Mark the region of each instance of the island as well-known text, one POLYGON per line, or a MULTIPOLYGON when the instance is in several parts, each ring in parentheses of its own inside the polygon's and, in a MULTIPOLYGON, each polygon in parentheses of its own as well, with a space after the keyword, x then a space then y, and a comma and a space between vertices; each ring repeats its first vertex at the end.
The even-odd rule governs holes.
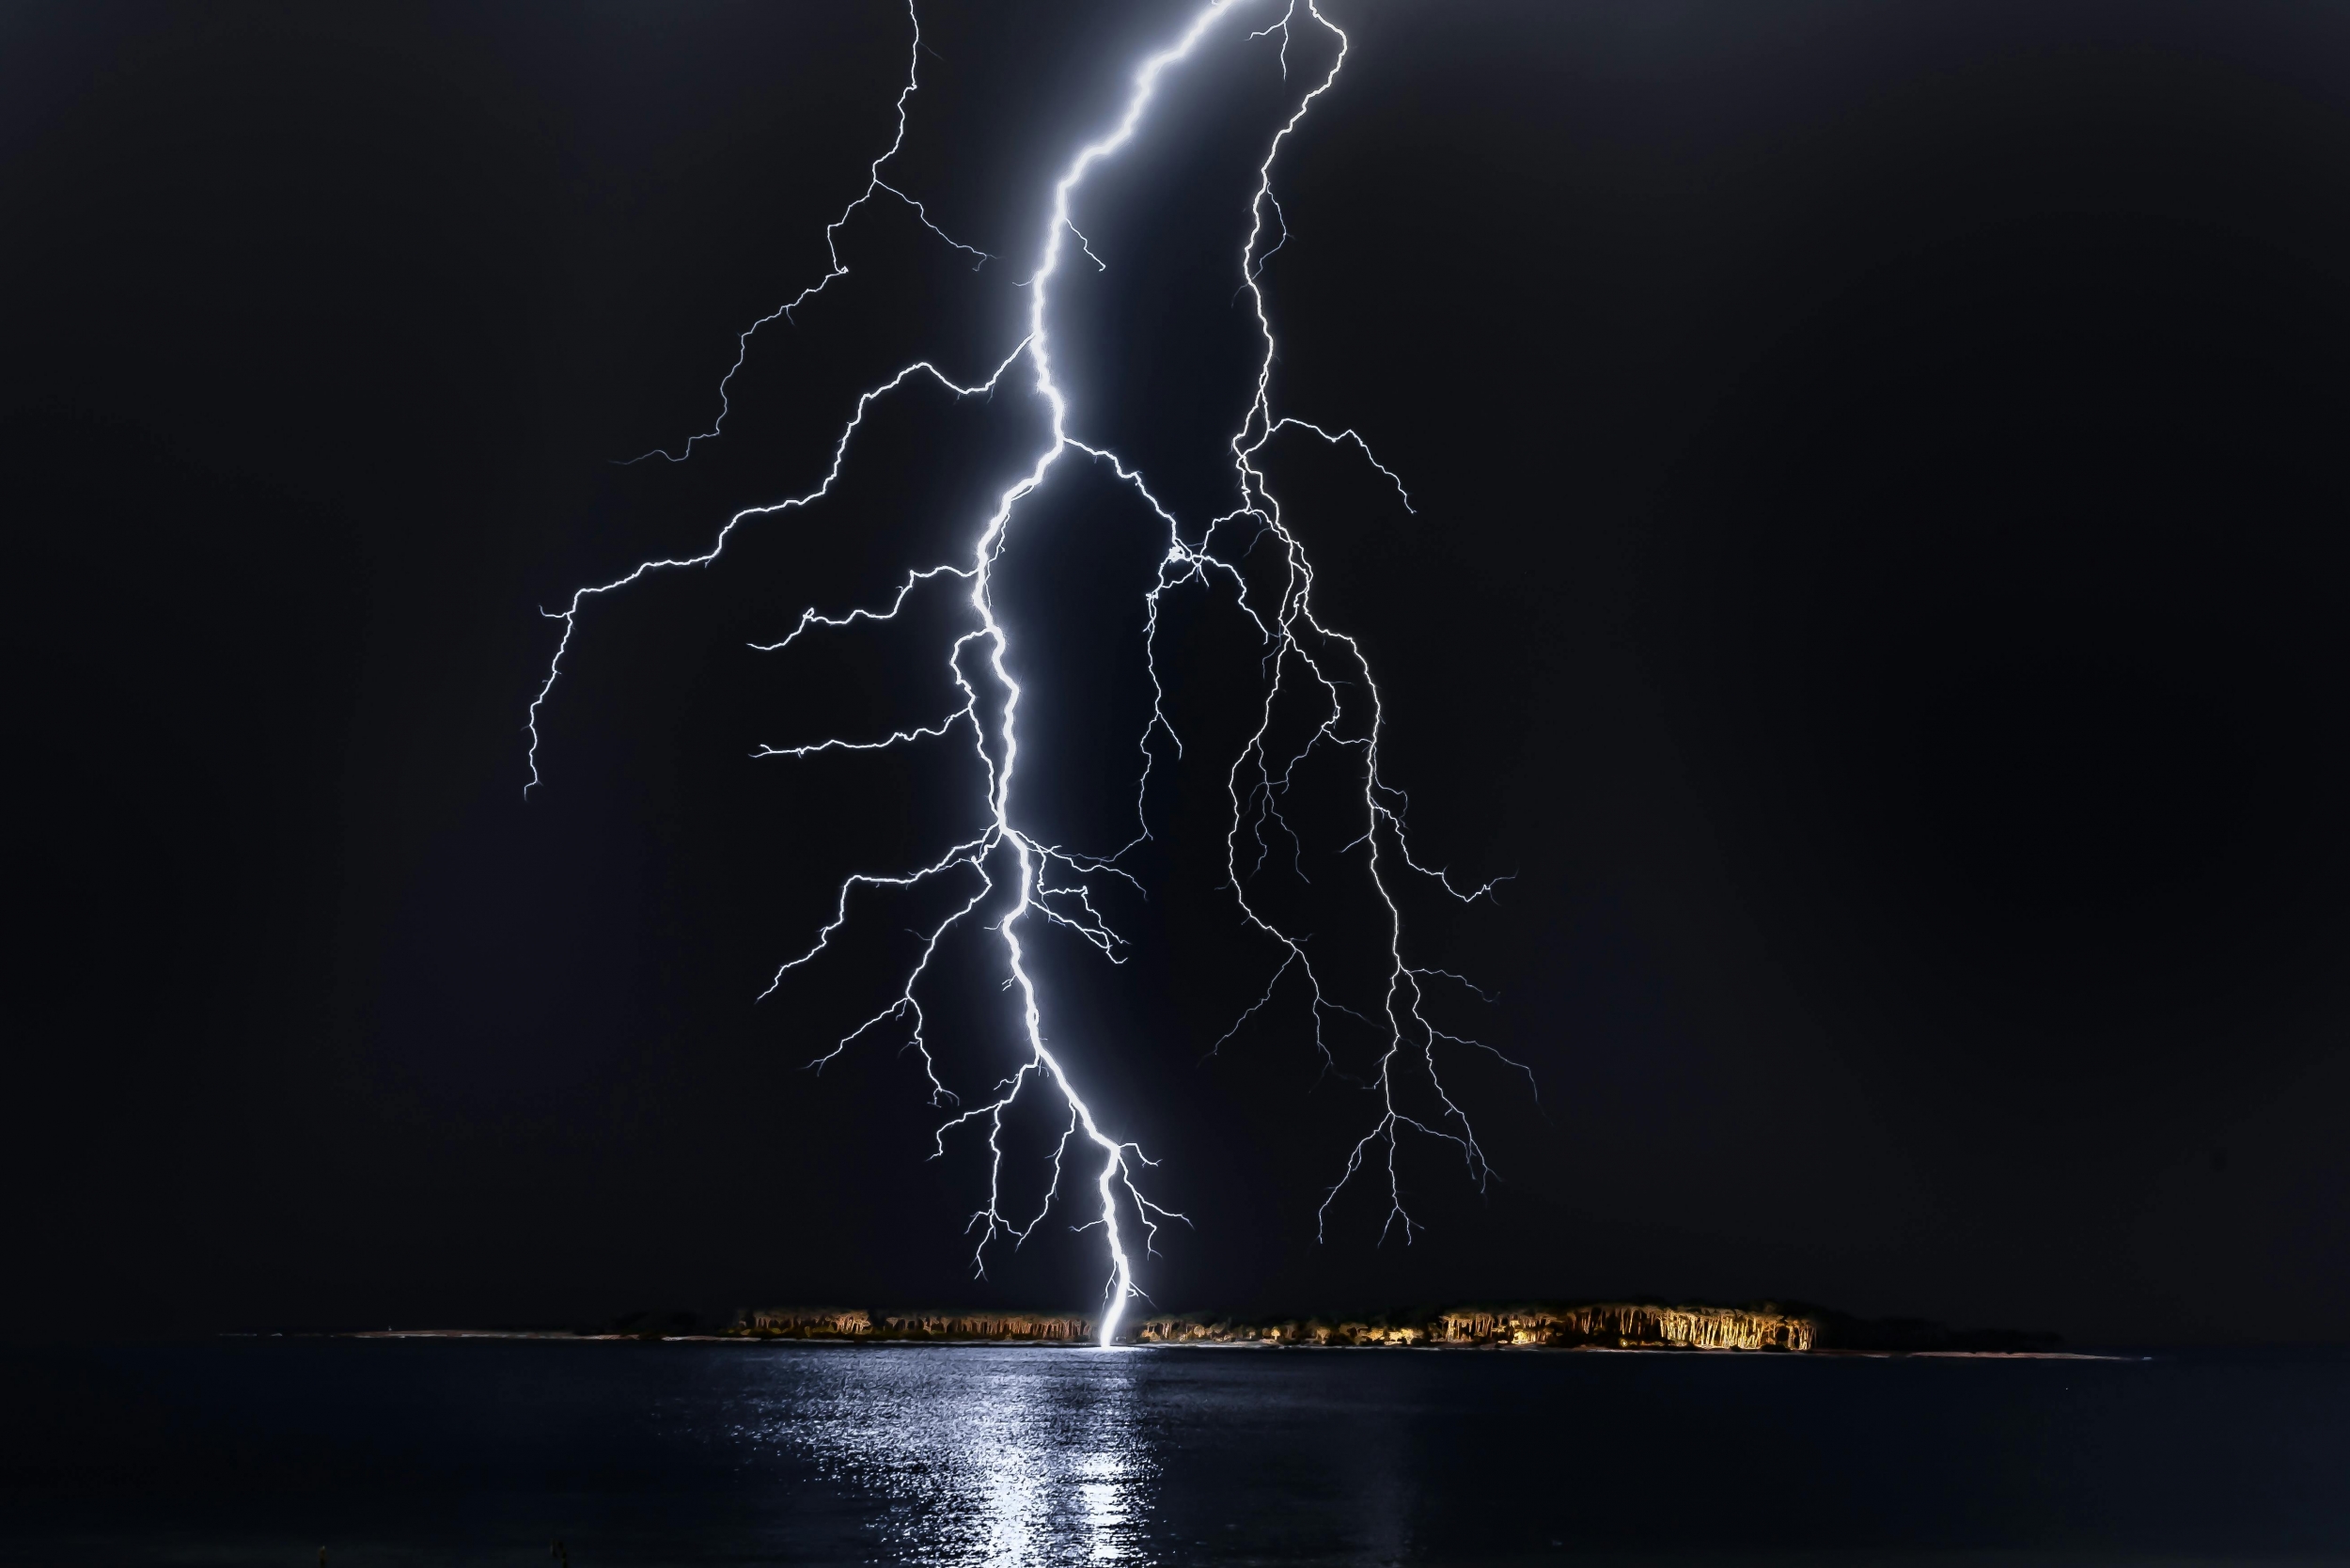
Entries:
MULTIPOLYGON (((1811 1305, 1764 1303, 1742 1306, 1613 1301, 1462 1307, 1343 1315, 1252 1317, 1206 1314, 1161 1314, 1131 1319, 1121 1326, 1120 1341, 1145 1345, 1462 1349, 1519 1348, 1809 1354, 2052 1354, 2062 1342, 2057 1335, 2009 1330, 1957 1330, 1919 1319, 1863 1319, 1811 1305)), ((1087 1314, 1042 1311, 877 1310, 864 1307, 744 1309, 719 1332, 723 1338, 862 1342, 1005 1342, 1074 1346, 1093 1343, 1099 1322, 1087 1314)))

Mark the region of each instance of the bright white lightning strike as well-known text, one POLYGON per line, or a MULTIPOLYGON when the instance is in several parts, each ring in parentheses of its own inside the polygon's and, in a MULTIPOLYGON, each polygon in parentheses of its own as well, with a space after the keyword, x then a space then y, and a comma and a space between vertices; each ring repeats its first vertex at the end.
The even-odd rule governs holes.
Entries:
MULTIPOLYGON (((1258 461, 1274 437, 1293 431, 1357 449, 1410 506, 1402 485, 1356 433, 1272 415, 1269 390, 1277 347, 1260 274, 1288 235, 1270 185, 1279 149, 1343 68, 1349 40, 1311 0, 1293 0, 1253 39, 1277 35, 1285 78, 1292 25, 1308 17, 1336 42, 1330 66, 1272 137, 1259 169, 1238 267, 1263 345, 1248 411, 1230 440, 1238 504, 1191 538, 1130 464, 1070 432, 1071 405, 1053 373, 1050 299, 1069 239, 1097 269, 1106 266, 1074 225, 1071 201, 1091 172, 1135 139, 1166 72, 1185 61, 1223 19, 1264 0, 1210 0, 1172 42, 1141 62, 1117 123, 1076 151, 1057 180, 1030 294, 1027 334, 982 382, 965 386, 921 360, 861 394, 820 484, 805 494, 734 513, 701 556, 645 562, 615 581, 577 590, 559 616, 564 630, 528 714, 530 785, 539 784, 537 723, 586 604, 661 570, 713 564, 745 521, 812 507, 832 492, 869 409, 910 381, 925 377, 961 398, 992 391, 1025 359, 1050 415, 1050 440, 981 525, 967 559, 912 571, 886 605, 829 616, 808 608, 788 635, 758 649, 778 652, 807 633, 894 619, 918 587, 947 576, 964 582, 974 624, 948 646, 947 665, 963 702, 935 721, 873 739, 758 747, 756 757, 803 758, 834 751, 880 751, 967 732, 986 776, 985 826, 911 872, 851 875, 809 949, 780 965, 765 996, 828 949, 860 889, 908 889, 962 872, 978 889, 929 930, 898 994, 810 1065, 820 1067, 885 1023, 905 1026, 940 1105, 952 1101, 927 1046, 919 990, 942 941, 985 904, 1008 870, 1010 907, 996 921, 1008 989, 1017 990, 1027 1057, 984 1104, 957 1111, 935 1130, 935 1148, 965 1123, 985 1123, 991 1158, 988 1200, 972 1216, 978 1267, 999 1234, 1023 1243, 1052 1209, 1070 1142, 1082 1137, 1102 1159, 1093 1181, 1110 1264, 1100 1342, 1110 1345, 1136 1285, 1119 1215, 1119 1191, 1136 1207, 1148 1250, 1162 1218, 1183 1218, 1144 1196, 1136 1169, 1152 1164, 1136 1145, 1104 1131, 1063 1061, 1047 1044, 1037 984, 1027 965, 1020 927, 1030 914, 1075 933, 1116 963, 1122 942, 1094 908, 1089 878, 1134 879, 1114 855, 1084 855, 1043 842, 1020 826, 1014 808, 1021 688, 1007 666, 1009 637, 993 603, 992 575, 1018 508, 1071 450, 1104 464, 1168 526, 1168 547, 1148 597, 1144 652, 1154 694, 1136 805, 1143 812, 1155 737, 1182 745, 1165 713, 1155 654, 1159 607, 1168 589, 1225 578, 1264 644, 1265 688, 1255 730, 1230 767, 1226 870, 1243 918, 1281 950, 1266 988, 1224 1038, 1266 1008, 1292 970, 1305 984, 1317 1050, 1334 1065, 1323 1027, 1334 1011, 1373 1021, 1330 997, 1300 935, 1268 917, 1249 897, 1249 881, 1270 852, 1268 830, 1299 841, 1280 805, 1306 759, 1321 746, 1356 756, 1361 814, 1345 854, 1359 849, 1387 924, 1381 1052, 1370 1086, 1381 1098, 1380 1115, 1352 1149, 1318 1212, 1318 1231, 1338 1194, 1371 1164, 1385 1165, 1388 1207, 1383 1230, 1414 1233, 1396 1158, 1405 1132, 1451 1144, 1480 1185, 1491 1172, 1469 1121, 1437 1076, 1438 1045, 1493 1049, 1439 1028, 1425 1016, 1426 982, 1462 977, 1408 962, 1386 857, 1466 902, 1490 894, 1493 883, 1465 891, 1413 858, 1405 835, 1402 794, 1381 777, 1384 699, 1358 643, 1320 620, 1311 603, 1313 572, 1258 461), (1002 1213, 1003 1117, 1032 1079, 1050 1084, 1069 1111, 1042 1205, 1023 1222, 1002 1213), (1322 713, 1295 753, 1277 757, 1271 739, 1282 704, 1301 696, 1322 713), (1420 1060, 1437 1111, 1416 1116, 1398 1103, 1398 1074, 1412 1056, 1420 1060), (1269 601, 1253 595, 1240 561, 1270 541, 1281 578, 1269 601), (1350 726, 1344 687, 1369 693, 1369 715, 1350 726), (1218 556, 1214 541, 1227 530, 1248 535, 1240 557, 1218 556), (1282 237, 1263 249, 1268 207, 1282 237)), ((897 138, 870 166, 869 185, 826 229, 833 264, 823 278, 743 333, 729 384, 759 328, 804 304, 846 272, 836 244, 840 227, 879 192, 899 197, 945 243, 985 259, 932 225, 923 206, 881 178, 905 139, 907 102, 918 85, 920 37, 916 18, 914 63, 898 99, 897 138)))

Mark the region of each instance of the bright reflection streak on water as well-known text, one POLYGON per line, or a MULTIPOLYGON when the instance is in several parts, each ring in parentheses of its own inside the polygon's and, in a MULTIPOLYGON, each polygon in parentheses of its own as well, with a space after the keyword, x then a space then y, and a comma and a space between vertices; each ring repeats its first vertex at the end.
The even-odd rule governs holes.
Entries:
POLYGON ((1145 1523, 1154 1466, 1136 1394, 1137 1357, 1134 1353, 1026 1348, 943 1355, 924 1346, 825 1349, 771 1364, 745 1435, 806 1458, 825 1480, 885 1501, 876 1545, 887 1560, 937 1565, 1106 1564, 1146 1561, 1145 1523))
POLYGON ((341 1568, 516 1568, 562 1537, 581 1568, 1032 1564, 1167 1568, 1531 1568, 1538 1563, 1875 1568, 2115 1568, 2122 1563, 2350 1562, 2350 1356, 2331 1351, 2103 1362, 1870 1360, 1790 1356, 1153 1349, 1124 1354, 1040 1347, 286 1341, 196 1346, 0 1352, 0 1563, 112 1568, 126 1562, 306 1562, 326 1542, 341 1568))

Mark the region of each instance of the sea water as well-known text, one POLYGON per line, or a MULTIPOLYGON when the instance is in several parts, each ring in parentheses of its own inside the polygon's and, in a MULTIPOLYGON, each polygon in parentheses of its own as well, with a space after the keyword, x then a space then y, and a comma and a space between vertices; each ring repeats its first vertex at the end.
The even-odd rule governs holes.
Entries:
POLYGON ((2092 1563, 2350 1560, 2350 1356, 2192 1355, 2114 1360, 1885 1359, 1728 1354, 1168 1348, 1111 1352, 1045 1347, 289 1340, 148 1349, 15 1351, 0 1356, 0 1562, 140 1563, 372 1564, 1467 1564, 1606 1562, 2092 1563))

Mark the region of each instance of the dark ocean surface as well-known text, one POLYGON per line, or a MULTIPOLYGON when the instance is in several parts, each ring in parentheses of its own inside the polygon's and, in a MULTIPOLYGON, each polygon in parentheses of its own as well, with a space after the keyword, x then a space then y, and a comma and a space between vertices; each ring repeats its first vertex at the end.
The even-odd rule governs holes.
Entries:
POLYGON ((1743 1355, 882 1346, 287 1340, 153 1349, 7 1351, 0 1363, 0 1562, 221 1564, 544 1564, 558 1537, 572 1564, 832 1563, 1013 1564, 1710 1562, 1966 1563, 2350 1561, 2350 1357, 2337 1353, 2183 1356, 2116 1361, 1827 1358, 1743 1355))

